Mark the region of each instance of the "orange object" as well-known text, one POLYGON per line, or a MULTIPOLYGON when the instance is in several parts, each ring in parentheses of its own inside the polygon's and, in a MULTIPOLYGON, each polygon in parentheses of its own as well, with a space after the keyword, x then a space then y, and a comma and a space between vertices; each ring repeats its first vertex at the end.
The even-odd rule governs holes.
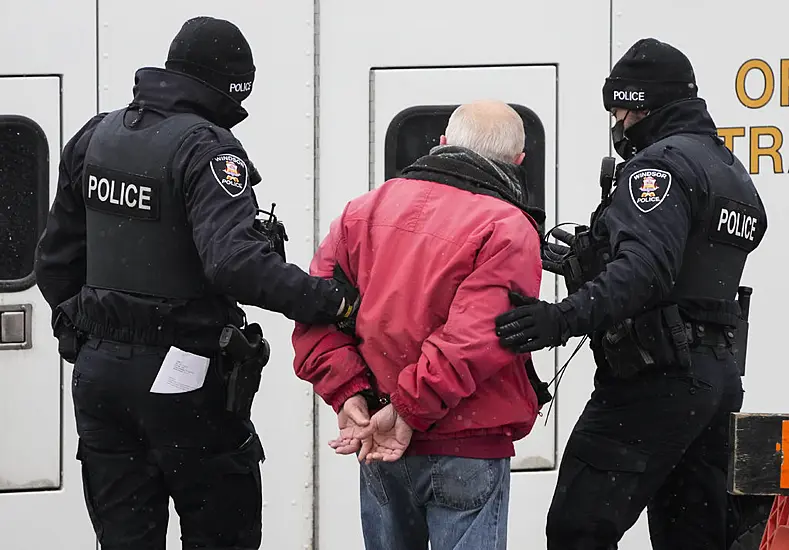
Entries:
POLYGON ((789 488, 789 461, 786 456, 786 450, 789 449, 789 421, 782 421, 782 434, 781 449, 783 452, 780 475, 780 488, 785 489, 789 488))

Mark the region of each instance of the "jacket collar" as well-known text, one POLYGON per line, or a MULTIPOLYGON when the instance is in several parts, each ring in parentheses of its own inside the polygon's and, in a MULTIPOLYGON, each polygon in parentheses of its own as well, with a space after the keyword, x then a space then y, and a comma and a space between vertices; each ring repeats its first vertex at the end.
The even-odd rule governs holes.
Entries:
MULTIPOLYGON (((536 207, 530 206, 512 198, 510 193, 503 192, 505 185, 489 172, 462 160, 442 155, 431 154, 419 158, 412 164, 402 170, 400 175, 400 179, 427 181, 461 189, 472 193, 491 196, 512 204, 525 213, 539 233, 546 216, 544 210, 536 207)), ((507 171, 514 173, 516 167, 512 165, 508 167, 501 166, 507 171)))
POLYGON ((653 111, 649 115, 626 130, 625 134, 638 151, 642 150, 656 142, 675 134, 688 134, 717 135, 716 126, 711 116, 707 110, 706 102, 700 98, 695 98, 671 103, 653 111))
POLYGON ((230 129, 248 117, 247 111, 236 101, 228 95, 213 87, 191 76, 158 68, 145 67, 138 70, 135 75, 135 84, 133 90, 134 100, 128 105, 133 108, 144 108, 165 113, 193 113, 201 116, 223 128, 230 129))

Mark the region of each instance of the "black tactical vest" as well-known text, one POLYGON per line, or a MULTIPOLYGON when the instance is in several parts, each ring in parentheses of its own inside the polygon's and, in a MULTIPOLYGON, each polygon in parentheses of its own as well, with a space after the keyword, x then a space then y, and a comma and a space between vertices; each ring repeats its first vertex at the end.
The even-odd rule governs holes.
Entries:
POLYGON ((126 108, 109 113, 96 128, 87 150, 84 165, 83 195, 86 207, 87 260, 87 285, 91 287, 172 299, 194 299, 203 295, 206 282, 201 262, 193 241, 185 210, 182 182, 172 180, 171 169, 173 157, 190 130, 210 123, 195 114, 180 114, 168 117, 144 129, 128 129, 123 122, 126 108))
POLYGON ((663 147, 677 147, 690 162, 694 169, 687 183, 702 182, 709 191, 705 201, 699 204, 684 251, 681 268, 672 291, 667 301, 678 304, 680 308, 699 321, 730 322, 730 314, 739 314, 735 299, 747 257, 760 243, 766 231, 766 215, 754 185, 747 171, 733 154, 718 140, 711 136, 685 135, 670 136, 660 142, 663 147))

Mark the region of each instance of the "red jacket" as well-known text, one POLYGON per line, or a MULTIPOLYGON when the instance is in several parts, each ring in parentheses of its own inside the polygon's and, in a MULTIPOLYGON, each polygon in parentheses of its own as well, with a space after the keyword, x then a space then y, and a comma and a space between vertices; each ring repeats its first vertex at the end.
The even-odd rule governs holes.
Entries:
POLYGON ((337 262, 363 295, 356 323, 360 344, 331 326, 309 326, 297 323, 293 335, 296 376, 311 383, 316 393, 337 412, 347 398, 370 386, 369 369, 379 392, 389 394, 398 413, 415 429, 408 454, 436 454, 483 458, 500 458, 514 455, 513 442, 529 434, 539 409, 524 366, 528 355, 517 356, 501 347, 495 333, 495 317, 511 308, 508 289, 538 298, 542 271, 539 238, 534 220, 516 207, 500 199, 433 182, 393 178, 378 188, 350 202, 331 228, 312 261, 310 273, 329 278, 337 262))

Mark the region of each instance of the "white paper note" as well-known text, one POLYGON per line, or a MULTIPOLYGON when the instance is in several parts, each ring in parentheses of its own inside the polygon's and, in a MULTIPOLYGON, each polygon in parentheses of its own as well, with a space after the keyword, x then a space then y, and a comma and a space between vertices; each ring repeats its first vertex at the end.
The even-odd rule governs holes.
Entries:
POLYGON ((175 347, 171 347, 168 352, 150 389, 151 393, 167 394, 184 393, 198 389, 203 386, 210 361, 210 359, 181 350, 175 347))

